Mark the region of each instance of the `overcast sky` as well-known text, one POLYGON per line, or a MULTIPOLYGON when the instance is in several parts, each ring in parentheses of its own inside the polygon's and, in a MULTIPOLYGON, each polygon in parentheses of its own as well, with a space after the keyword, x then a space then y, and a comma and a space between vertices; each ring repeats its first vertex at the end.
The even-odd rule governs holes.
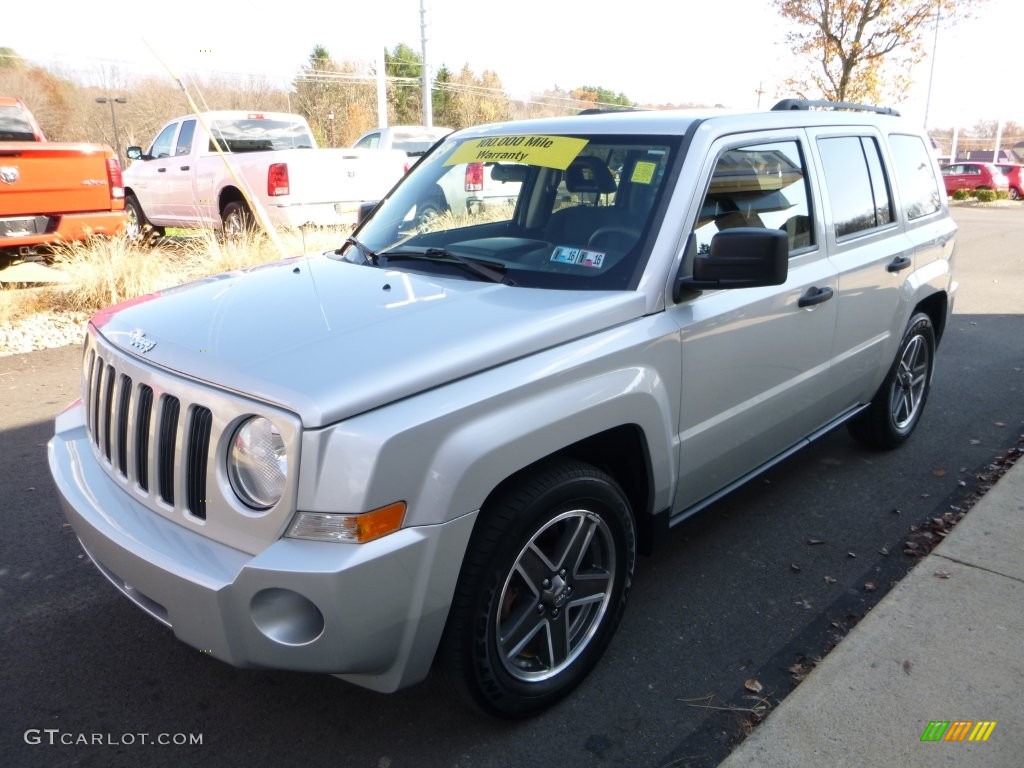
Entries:
MULTIPOLYGON (((670 0, 521 0, 506 3, 475 0, 428 0, 428 59, 433 69, 443 64, 456 70, 466 63, 478 74, 487 68, 497 73, 509 95, 520 97, 552 87, 601 86, 641 103, 705 103, 740 108, 756 108, 761 88, 761 107, 771 106, 792 61, 783 42, 786 27, 766 0, 725 0, 675 3, 670 0)), ((0 26, 0 46, 12 47, 27 59, 77 72, 94 73, 111 64, 128 73, 167 75, 156 54, 178 74, 219 72, 263 74, 283 84, 290 81, 316 44, 323 44, 335 59, 371 60, 379 49, 405 43, 420 50, 420 0, 374 0, 370 3, 311 0, 293 3, 259 0, 236 3, 182 0, 167 3, 99 1, 61 4, 40 24, 39 8, 20 2, 4 9, 0 26)), ((1012 119, 1024 124, 1024 101, 1019 94, 1019 35, 1010 33, 1024 16, 1019 0, 987 0, 977 18, 940 31, 928 123, 932 127, 969 126, 979 119, 1012 119)), ((916 73, 917 81, 900 106, 902 112, 923 121, 931 60, 926 60, 916 73)))

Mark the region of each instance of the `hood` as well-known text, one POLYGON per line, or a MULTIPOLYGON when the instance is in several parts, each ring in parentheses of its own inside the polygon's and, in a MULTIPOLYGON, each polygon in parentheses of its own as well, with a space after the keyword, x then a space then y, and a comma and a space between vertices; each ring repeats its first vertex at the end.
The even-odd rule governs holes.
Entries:
POLYGON ((643 297, 633 292, 585 292, 524 288, 369 267, 321 257, 299 257, 250 270, 217 276, 121 304, 97 314, 92 323, 113 345, 152 365, 297 412, 306 427, 322 426, 500 364, 631 320, 643 314, 643 297))

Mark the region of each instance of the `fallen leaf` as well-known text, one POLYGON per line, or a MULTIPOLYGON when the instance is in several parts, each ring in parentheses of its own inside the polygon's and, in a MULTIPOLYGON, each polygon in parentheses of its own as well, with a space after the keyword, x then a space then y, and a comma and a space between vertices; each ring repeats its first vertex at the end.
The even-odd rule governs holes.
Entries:
POLYGON ((997 421, 993 422, 994 426, 999 427, 1005 427, 1006 425, 1004 422, 1000 421, 997 421))
POLYGON ((877 582, 873 581, 869 581, 864 584, 865 591, 872 592, 877 590, 879 586, 877 582))
POLYGON ((855 558, 858 556, 853 551, 849 551, 846 553, 848 558, 855 558))
POLYGON ((755 678, 750 678, 745 681, 744 686, 748 690, 754 693, 760 693, 763 689, 763 687, 759 681, 755 678))
POLYGON ((982 441, 978 439, 970 439, 969 442, 972 445, 979 445, 982 441))
POLYGON ((882 555, 887 557, 890 553, 889 549, 887 547, 883 547, 877 551, 882 555))
POLYGON ((948 579, 951 577, 951 573, 947 571, 943 570, 938 570, 933 573, 934 576, 941 579, 948 579))
POLYGON ((932 472, 933 476, 937 477, 941 477, 945 476, 946 472, 946 470, 942 469, 937 469, 932 472))
POLYGON ((911 671, 913 665, 910 660, 905 660, 902 665, 904 672, 909 675, 911 671))
POLYGON ((824 543, 824 541, 819 539, 814 538, 810 538, 805 542, 809 545, 820 545, 824 543))
POLYGON ((797 564, 792 564, 791 563, 790 568, 793 572, 799 572, 801 571, 801 567, 797 564))
POLYGON ((833 577, 826 575, 824 578, 825 583, 830 584, 835 584, 837 580, 833 577))

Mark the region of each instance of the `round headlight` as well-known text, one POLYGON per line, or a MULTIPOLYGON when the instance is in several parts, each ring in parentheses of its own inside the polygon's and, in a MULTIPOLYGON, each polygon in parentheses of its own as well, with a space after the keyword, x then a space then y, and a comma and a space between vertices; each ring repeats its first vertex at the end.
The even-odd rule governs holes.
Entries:
POLYGON ((279 501, 283 493, 287 469, 287 459, 284 442, 279 431, 268 419, 261 417, 251 417, 238 427, 232 439, 228 463, 228 472, 231 485, 239 499, 248 506, 257 509, 268 509, 279 501))

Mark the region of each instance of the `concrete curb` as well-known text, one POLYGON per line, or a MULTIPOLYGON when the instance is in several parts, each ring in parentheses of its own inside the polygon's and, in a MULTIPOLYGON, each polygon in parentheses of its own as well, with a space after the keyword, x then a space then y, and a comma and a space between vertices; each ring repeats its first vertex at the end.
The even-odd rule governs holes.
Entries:
POLYGON ((1024 461, 1017 462, 974 507, 943 542, 925 558, 893 589, 722 764, 721 768, 759 767, 802 768, 845 765, 911 768, 1021 765, 1024 752, 1024 498, 1024 461), (952 741, 922 742, 921 737, 931 721, 997 721, 987 742, 952 741))

